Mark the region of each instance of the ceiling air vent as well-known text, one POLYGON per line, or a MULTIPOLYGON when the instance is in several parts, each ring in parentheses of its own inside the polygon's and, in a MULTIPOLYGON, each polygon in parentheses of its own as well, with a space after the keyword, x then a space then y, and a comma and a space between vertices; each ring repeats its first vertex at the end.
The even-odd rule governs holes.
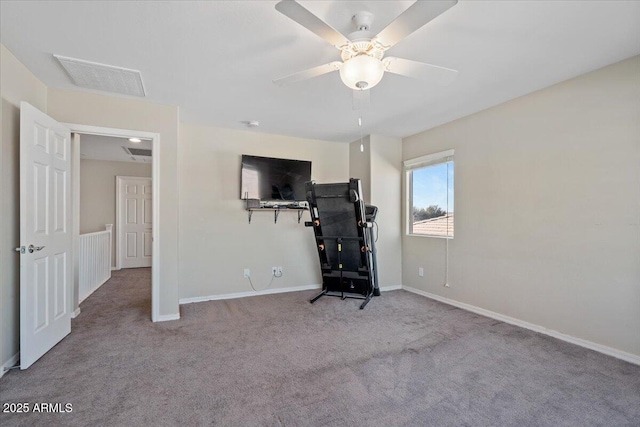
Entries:
POLYGON ((141 97, 145 97, 145 92, 140 71, 91 62, 57 55, 53 55, 61 64, 76 85, 87 88, 97 90, 141 97))
POLYGON ((142 156, 151 157, 152 155, 152 150, 150 149, 142 149, 126 147, 123 146, 124 150, 129 154, 133 156, 142 156))

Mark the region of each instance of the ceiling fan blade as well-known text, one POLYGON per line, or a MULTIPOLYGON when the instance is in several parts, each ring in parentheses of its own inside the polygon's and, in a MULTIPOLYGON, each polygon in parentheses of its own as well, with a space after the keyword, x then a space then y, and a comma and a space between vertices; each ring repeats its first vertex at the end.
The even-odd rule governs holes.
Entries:
POLYGON ((357 111, 360 110, 367 110, 370 106, 370 90, 353 90, 353 110, 357 111))
POLYGON ((418 0, 373 38, 387 49, 391 47, 441 14, 457 4, 458 0, 439 0, 435 1, 429 0, 418 0))
POLYGON ((305 8, 294 0, 282 0, 274 6, 278 11, 301 25, 336 47, 339 48, 351 42, 343 35, 305 8))
POLYGON ((272 82, 279 86, 283 86, 322 75, 331 72, 336 71, 340 69, 343 63, 339 61, 335 61, 330 63, 322 65, 302 71, 277 79, 272 82))
POLYGON ((433 80, 442 85, 448 85, 457 77, 458 71, 444 67, 434 65, 405 59, 392 57, 388 57, 383 60, 386 71, 392 73, 415 78, 423 78, 433 80))

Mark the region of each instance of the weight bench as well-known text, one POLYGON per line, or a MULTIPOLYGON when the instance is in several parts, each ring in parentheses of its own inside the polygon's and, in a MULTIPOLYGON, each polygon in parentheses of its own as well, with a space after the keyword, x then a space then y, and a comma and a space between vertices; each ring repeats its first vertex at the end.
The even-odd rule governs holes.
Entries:
POLYGON ((349 298, 364 299, 359 309, 364 309, 373 296, 379 296, 379 289, 377 281, 375 239, 373 227, 377 210, 376 206, 366 206, 362 198, 361 180, 352 178, 348 183, 318 184, 312 181, 306 183, 306 194, 310 212, 311 221, 304 222, 306 226, 313 227, 322 275, 322 292, 309 301, 313 303, 323 296, 334 296, 343 299, 349 298))

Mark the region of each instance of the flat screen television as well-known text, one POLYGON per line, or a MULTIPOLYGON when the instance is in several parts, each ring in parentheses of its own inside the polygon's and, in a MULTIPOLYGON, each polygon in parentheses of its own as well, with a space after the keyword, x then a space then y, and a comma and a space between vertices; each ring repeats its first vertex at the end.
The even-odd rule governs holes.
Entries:
POLYGON ((305 189, 305 183, 311 180, 311 161, 295 160, 263 157, 247 155, 242 155, 241 188, 241 199, 279 200, 300 201, 306 200, 305 189))

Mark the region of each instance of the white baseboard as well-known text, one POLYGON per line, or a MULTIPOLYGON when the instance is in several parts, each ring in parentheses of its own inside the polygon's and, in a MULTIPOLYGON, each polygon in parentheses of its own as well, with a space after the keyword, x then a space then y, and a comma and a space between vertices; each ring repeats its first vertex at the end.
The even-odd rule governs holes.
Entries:
POLYGON ((175 314, 159 315, 158 315, 156 322, 161 322, 168 321, 179 320, 180 318, 180 313, 173 313, 175 314))
POLYGON ((402 286, 402 289, 450 305, 507 323, 537 332, 589 349, 623 360, 640 366, 640 356, 629 353, 613 348, 575 337, 518 319, 454 300, 407 286, 402 286))
MULTIPOLYGON (((278 288, 259 291, 252 291, 239 293, 216 295, 201 297, 184 298, 179 300, 179 304, 186 304, 198 302, 227 299, 231 299, 263 295, 310 290, 319 289, 323 286, 321 285, 308 285, 304 286, 287 288, 278 288)), ((380 287, 380 291, 383 292, 403 289, 401 285, 391 285, 393 286, 380 287)))
MULTIPOLYGON (((308 285, 296 287, 267 289, 260 291, 253 291, 238 293, 215 295, 200 297, 183 298, 179 300, 179 305, 192 303, 226 299, 231 299, 255 296, 291 292, 319 289, 323 286, 317 284, 315 285, 308 285)), ((380 291, 383 292, 403 289, 401 285, 391 285, 393 286, 380 287, 380 291)))
POLYGON ((179 300, 179 304, 185 304, 217 300, 241 298, 263 295, 293 292, 317 289, 321 289, 321 285, 307 285, 303 286, 284 288, 267 289, 259 291, 253 291, 237 293, 216 295, 197 297, 183 298, 179 300))
POLYGON ((80 315, 81 311, 80 307, 79 307, 74 310, 74 311, 71 315, 71 317, 72 319, 78 317, 80 315))
POLYGON ((18 363, 20 353, 19 352, 15 353, 12 357, 2 364, 0 371, 0 378, 6 373, 8 369, 16 365, 17 361, 18 363))

